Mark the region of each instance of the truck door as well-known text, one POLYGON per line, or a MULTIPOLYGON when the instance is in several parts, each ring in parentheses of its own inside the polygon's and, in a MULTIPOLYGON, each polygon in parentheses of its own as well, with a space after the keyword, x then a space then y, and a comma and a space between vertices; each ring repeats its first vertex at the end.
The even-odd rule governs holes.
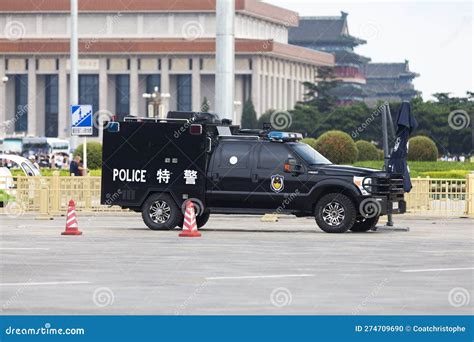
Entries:
POLYGON ((305 184, 306 174, 295 175, 284 171, 284 163, 289 158, 295 158, 290 149, 283 143, 269 142, 260 143, 255 155, 254 164, 251 177, 255 185, 251 196, 251 200, 255 208, 262 208, 275 209, 279 207, 286 209, 297 208, 300 196, 308 191, 305 184))
POLYGON ((252 186, 255 184, 250 181, 251 167, 251 161, 254 157, 254 152, 257 141, 222 141, 213 153, 210 163, 207 180, 207 192, 206 201, 208 206, 215 207, 238 208, 244 208, 251 207, 249 200, 248 194, 253 190, 252 186))

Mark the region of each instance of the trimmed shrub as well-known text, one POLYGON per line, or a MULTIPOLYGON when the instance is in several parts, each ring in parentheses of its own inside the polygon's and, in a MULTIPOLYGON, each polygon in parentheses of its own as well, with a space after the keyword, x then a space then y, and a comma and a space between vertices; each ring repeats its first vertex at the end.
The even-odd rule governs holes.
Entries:
POLYGON ((438 156, 438 150, 435 143, 429 138, 425 136, 417 136, 409 139, 408 152, 408 160, 415 161, 436 161, 438 156))
POLYGON ((300 141, 303 143, 305 143, 314 148, 315 147, 316 139, 312 138, 308 138, 310 137, 306 138, 305 138, 300 141))
POLYGON ((329 131, 323 134, 317 139, 314 147, 317 150, 332 162, 336 164, 353 163, 357 160, 358 152, 356 145, 351 137, 346 133, 341 131, 337 131, 329 131))
POLYGON ((358 151, 358 161, 376 160, 380 160, 379 156, 379 152, 375 145, 367 141, 363 140, 360 140, 355 143, 358 151))
MULTIPOLYGON (((88 142, 87 145, 87 164, 88 169, 100 169, 102 166, 102 145, 98 142, 88 142)), ((75 156, 79 155, 82 159, 83 155, 83 144, 82 144, 78 146, 74 152, 74 156, 75 156)))

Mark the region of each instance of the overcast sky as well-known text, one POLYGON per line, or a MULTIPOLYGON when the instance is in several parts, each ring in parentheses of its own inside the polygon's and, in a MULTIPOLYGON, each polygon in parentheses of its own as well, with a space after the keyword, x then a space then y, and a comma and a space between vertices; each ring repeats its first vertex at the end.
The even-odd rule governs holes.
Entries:
POLYGON ((341 10, 349 13, 348 20, 350 34, 367 40, 367 44, 357 47, 355 51, 360 54, 371 58, 373 62, 402 62, 408 58, 410 69, 421 75, 414 82, 416 89, 421 90, 425 99, 430 99, 432 94, 438 92, 450 92, 454 95, 463 96, 467 90, 474 91, 473 80, 473 33, 474 29, 473 18, 473 6, 471 1, 456 2, 450 1, 438 2, 430 1, 364 1, 278 0, 265 0, 269 3, 296 11, 302 16, 338 16, 341 10))

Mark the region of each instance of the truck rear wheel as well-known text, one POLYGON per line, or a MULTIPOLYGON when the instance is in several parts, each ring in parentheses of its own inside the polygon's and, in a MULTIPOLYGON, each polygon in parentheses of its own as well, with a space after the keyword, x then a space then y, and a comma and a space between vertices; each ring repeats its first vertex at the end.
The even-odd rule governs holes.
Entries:
POLYGON ((324 231, 328 233, 343 233, 350 229, 354 225, 356 218, 356 210, 354 204, 348 196, 340 193, 332 193, 325 195, 316 203, 315 210, 315 219, 319 227, 324 231))
POLYGON ((171 196, 167 194, 157 193, 149 196, 142 207, 142 216, 143 220, 148 227, 153 230, 163 230, 172 229, 178 225, 182 220, 182 215, 180 210, 171 196))
POLYGON ((374 216, 376 217, 366 218, 362 217, 357 219, 356 221, 350 230, 353 232, 366 232, 373 229, 376 225, 378 223, 379 217, 380 216, 374 216))
POLYGON ((208 221, 210 216, 210 212, 208 211, 204 211, 202 214, 196 217, 196 221, 198 228, 200 228, 204 226, 208 221))

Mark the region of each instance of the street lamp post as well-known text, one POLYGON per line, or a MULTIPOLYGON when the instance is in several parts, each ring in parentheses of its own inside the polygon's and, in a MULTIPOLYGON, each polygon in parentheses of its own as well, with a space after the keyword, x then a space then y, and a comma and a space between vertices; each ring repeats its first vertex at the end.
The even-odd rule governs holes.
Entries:
POLYGON ((142 93, 142 97, 148 100, 147 103, 147 107, 148 117, 152 117, 165 118, 166 116, 164 105, 164 100, 167 100, 170 96, 170 94, 164 93, 159 93, 159 87, 155 86, 152 93, 142 93))

